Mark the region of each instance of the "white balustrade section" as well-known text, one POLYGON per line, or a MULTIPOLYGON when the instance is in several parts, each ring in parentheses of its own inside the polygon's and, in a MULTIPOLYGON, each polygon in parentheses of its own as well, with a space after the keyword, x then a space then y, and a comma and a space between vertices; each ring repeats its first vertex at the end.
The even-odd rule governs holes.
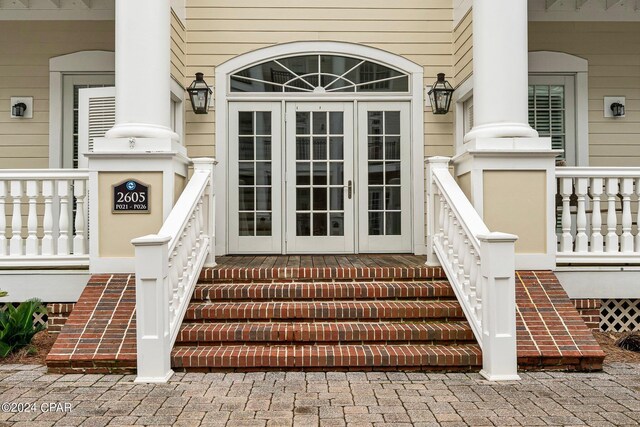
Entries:
POLYGON ((137 328, 137 382, 166 382, 173 373, 170 364, 171 351, 202 268, 206 264, 214 266, 214 229, 215 195, 213 183, 215 159, 193 159, 194 173, 157 235, 149 235, 132 240, 135 250, 137 328))
POLYGON ((0 267, 45 267, 88 266, 89 258, 87 241, 88 229, 86 208, 88 171, 77 169, 20 169, 20 170, 0 170, 0 267))
POLYGON ((569 264, 617 264, 640 263, 640 234, 637 227, 640 222, 640 168, 570 167, 561 167, 556 169, 559 190, 561 227, 558 231, 558 243, 557 262, 569 264))
POLYGON ((483 361, 482 375, 492 381, 520 379, 517 373, 515 284, 515 242, 518 236, 502 233, 490 232, 448 170, 449 158, 434 157, 427 159, 427 180, 428 190, 427 209, 429 262, 433 263, 437 259, 444 270, 462 307, 477 340, 482 349, 483 361))

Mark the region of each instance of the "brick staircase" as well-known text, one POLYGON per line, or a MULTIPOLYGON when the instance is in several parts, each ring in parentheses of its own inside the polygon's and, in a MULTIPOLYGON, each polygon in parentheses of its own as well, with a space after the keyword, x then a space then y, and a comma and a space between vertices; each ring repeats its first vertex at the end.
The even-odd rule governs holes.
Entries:
POLYGON ((481 351, 450 286, 439 269, 415 267, 392 267, 260 268, 230 267, 205 270, 197 287, 173 349, 172 364, 174 370, 182 371, 286 369, 344 369, 415 369, 437 371, 478 371, 481 364, 481 351))

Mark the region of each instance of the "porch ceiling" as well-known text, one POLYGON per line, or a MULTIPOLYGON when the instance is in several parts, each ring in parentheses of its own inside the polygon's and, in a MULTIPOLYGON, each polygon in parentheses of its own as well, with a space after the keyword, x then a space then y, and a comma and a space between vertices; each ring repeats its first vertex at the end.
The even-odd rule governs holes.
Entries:
POLYGON ((114 19, 115 13, 115 0, 0 0, 0 20, 110 20, 114 19))
POLYGON ((529 0, 529 20, 534 21, 640 21, 640 0, 529 0))

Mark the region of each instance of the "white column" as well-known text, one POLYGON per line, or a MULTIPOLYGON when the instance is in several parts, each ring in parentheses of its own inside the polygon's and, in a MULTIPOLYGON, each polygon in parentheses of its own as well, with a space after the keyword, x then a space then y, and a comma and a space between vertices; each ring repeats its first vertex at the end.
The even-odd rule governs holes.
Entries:
POLYGON ((474 0, 473 5, 473 75, 474 82, 473 95, 474 128, 464 137, 466 142, 477 138, 538 137, 537 132, 528 125, 528 39, 527 0, 474 0))
POLYGON ((106 138, 127 138, 131 137, 150 138, 169 138, 178 141, 178 135, 170 129, 170 7, 169 0, 116 0, 116 125, 106 134, 106 138))

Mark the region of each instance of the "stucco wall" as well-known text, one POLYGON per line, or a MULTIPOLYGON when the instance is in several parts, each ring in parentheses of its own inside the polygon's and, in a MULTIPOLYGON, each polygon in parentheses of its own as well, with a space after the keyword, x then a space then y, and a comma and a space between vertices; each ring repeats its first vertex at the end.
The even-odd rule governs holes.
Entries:
POLYGON ((589 63, 588 74, 589 102, 589 165, 594 166, 639 166, 640 159, 640 23, 634 22, 529 22, 529 51, 546 50, 564 52, 587 59, 589 63), (603 117, 603 96, 626 96, 626 118, 614 119, 603 117))
MULTIPOLYGON (((452 0, 402 0, 391 3, 385 0, 325 0, 320 3, 291 0, 273 0, 267 4, 260 0, 188 0, 187 5, 187 75, 191 76, 198 71, 205 72, 207 83, 212 84, 215 67, 225 61, 243 53, 280 43, 296 41, 337 41, 359 43, 392 52, 424 66, 425 84, 432 84, 438 72, 453 73, 452 41, 452 0)), ((189 156, 214 156, 215 134, 214 114, 195 115, 187 108, 186 140, 189 156)), ((437 116, 425 111, 425 155, 453 155, 452 115, 437 116)))
POLYGON ((28 23, 17 21, 2 21, 0 28, 0 103, 0 168, 49 168, 49 58, 85 50, 114 50, 114 21, 32 21, 28 23), (34 119, 19 120, 10 118, 10 100, 11 96, 30 96, 34 98, 34 119))

